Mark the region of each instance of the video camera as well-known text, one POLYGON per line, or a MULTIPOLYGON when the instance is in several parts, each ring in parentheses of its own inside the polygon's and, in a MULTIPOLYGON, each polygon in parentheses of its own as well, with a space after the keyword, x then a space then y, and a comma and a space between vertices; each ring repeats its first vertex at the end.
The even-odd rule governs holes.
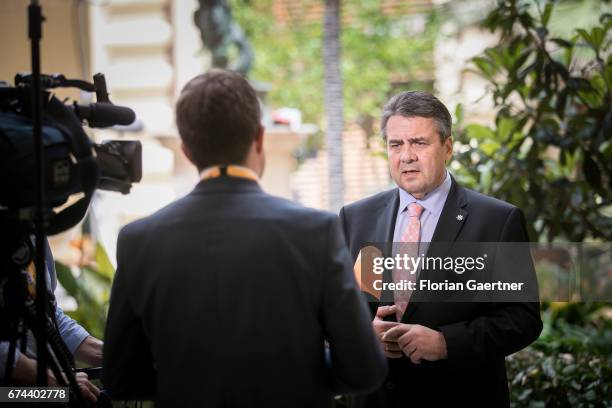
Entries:
MULTIPOLYGON (((100 144, 92 143, 82 127, 83 121, 91 128, 102 128, 117 125, 130 125, 136 117, 130 108, 113 105, 109 99, 104 74, 95 74, 93 84, 82 80, 67 79, 63 74, 41 75, 41 87, 43 91, 42 134, 45 157, 43 165, 46 176, 46 196, 49 209, 63 205, 72 194, 85 193, 79 202, 57 213, 49 213, 47 233, 51 235, 65 230, 77 224, 85 214, 92 195, 96 188, 129 194, 132 183, 140 181, 142 172, 141 145, 139 141, 106 141, 100 144), (71 105, 64 104, 48 90, 59 87, 73 87, 88 92, 95 92, 97 102, 84 105, 75 102, 71 105)), ((0 81, 0 207, 10 218, 12 210, 32 208, 35 201, 35 187, 34 183, 35 165, 34 142, 32 138, 32 94, 31 90, 32 76, 28 74, 16 74, 14 88, 0 81)))
POLYGON ((37 349, 46 343, 53 354, 43 360, 42 351, 38 353, 37 384, 47 384, 43 380, 47 365, 59 379, 65 374, 76 406, 87 406, 79 390, 73 373, 74 361, 62 340, 52 317, 53 295, 46 296, 44 272, 45 235, 52 235, 66 230, 77 224, 85 215, 94 192, 98 188, 128 194, 133 183, 140 181, 142 173, 142 149, 139 141, 114 140, 96 144, 85 133, 83 122, 94 129, 129 124, 135 121, 135 114, 130 108, 113 105, 109 99, 104 74, 95 74, 93 83, 65 78, 62 74, 36 76, 41 82, 37 82, 31 74, 16 74, 13 87, 0 80, 0 339, 10 341, 5 373, 5 383, 10 378, 17 340, 27 337, 26 327, 36 333, 37 349), (95 92, 97 101, 85 105, 76 103, 66 104, 49 91, 60 87, 73 87, 88 92, 95 92), (28 272, 32 259, 36 259, 36 275, 34 280, 28 272), (70 197, 80 193, 81 198, 68 202, 70 197))

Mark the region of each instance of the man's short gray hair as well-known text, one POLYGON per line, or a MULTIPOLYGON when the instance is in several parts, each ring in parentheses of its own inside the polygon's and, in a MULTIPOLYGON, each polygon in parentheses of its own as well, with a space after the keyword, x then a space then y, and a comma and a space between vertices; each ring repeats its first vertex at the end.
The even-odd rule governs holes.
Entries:
POLYGON ((443 103, 430 93, 419 91, 406 91, 393 96, 386 104, 383 109, 381 120, 381 130, 383 138, 386 142, 387 137, 386 130, 388 120, 393 116, 397 115, 409 118, 412 117, 420 117, 431 118, 435 121, 441 142, 444 142, 451 134, 451 130, 452 122, 450 113, 443 103))

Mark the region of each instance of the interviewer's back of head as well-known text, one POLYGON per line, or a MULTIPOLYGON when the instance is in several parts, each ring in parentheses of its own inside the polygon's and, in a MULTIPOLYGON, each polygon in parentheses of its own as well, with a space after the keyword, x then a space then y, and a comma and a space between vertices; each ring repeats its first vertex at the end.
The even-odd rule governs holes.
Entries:
POLYGON ((245 162, 250 149, 261 130, 261 111, 256 92, 244 77, 235 72, 215 69, 194 78, 185 85, 176 104, 176 123, 187 155, 199 170, 214 165, 241 164, 245 162))

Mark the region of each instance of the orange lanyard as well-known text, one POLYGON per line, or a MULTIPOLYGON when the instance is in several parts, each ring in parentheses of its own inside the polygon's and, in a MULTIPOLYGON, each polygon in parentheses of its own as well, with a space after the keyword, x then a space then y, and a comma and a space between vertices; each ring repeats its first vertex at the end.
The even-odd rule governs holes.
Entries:
POLYGON ((201 176, 201 180, 206 180, 216 178, 225 175, 232 177, 241 178, 252 180, 258 182, 259 179, 255 172, 250 169, 246 167, 234 165, 230 165, 226 166, 216 166, 208 168, 202 171, 201 176))

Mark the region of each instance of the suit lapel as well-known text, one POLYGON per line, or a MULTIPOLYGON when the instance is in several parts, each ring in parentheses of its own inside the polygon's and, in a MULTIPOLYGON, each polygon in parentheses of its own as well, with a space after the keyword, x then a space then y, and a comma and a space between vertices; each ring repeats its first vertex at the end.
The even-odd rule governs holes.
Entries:
MULTIPOLYGON (((452 184, 449 193, 439 218, 427 253, 427 257, 434 257, 438 256, 443 258, 451 249, 468 217, 467 202, 465 191, 456 181, 451 174, 452 184)), ((402 318, 402 322, 406 322, 415 312, 425 300, 420 296, 421 292, 416 291, 414 299, 409 304, 402 318)), ((426 278, 427 272, 418 275, 417 284, 418 288, 418 280, 426 278)))
MULTIPOLYGON (((467 219, 469 213, 466 209, 467 203, 466 195, 464 189, 459 185, 451 175, 452 183, 451 188, 435 229, 431 242, 439 243, 443 242, 452 244, 456 239, 467 219)), ((446 249, 450 250, 450 246, 446 249)), ((448 251, 444 251, 446 254, 448 251)))
MULTIPOLYGON (((396 188, 391 191, 389 195, 385 200, 383 206, 380 211, 380 216, 378 216, 374 234, 375 238, 375 243, 379 244, 383 244, 382 252, 384 257, 391 256, 393 238, 399 203, 399 190, 396 188)), ((393 304, 393 291, 386 290, 381 293, 381 305, 393 304)), ((386 269, 383 273, 383 282, 392 282, 392 271, 386 269)))
MULTIPOLYGON (((380 215, 377 219, 374 235, 377 243, 385 243, 392 242, 399 203, 399 194, 397 188, 390 192, 389 196, 385 200, 383 205, 380 211, 380 215)), ((383 251, 387 256, 388 247, 383 251)))

